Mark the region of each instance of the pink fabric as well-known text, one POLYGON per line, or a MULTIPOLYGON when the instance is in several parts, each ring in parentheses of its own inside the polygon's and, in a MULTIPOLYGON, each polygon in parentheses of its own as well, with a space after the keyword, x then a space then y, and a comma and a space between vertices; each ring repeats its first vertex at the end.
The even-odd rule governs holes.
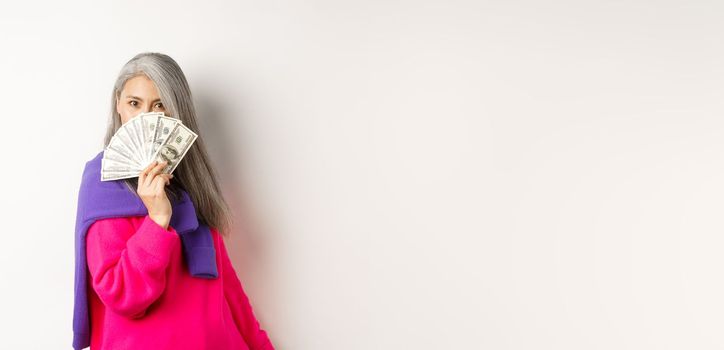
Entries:
POLYGON ((91 225, 86 236, 88 266, 90 273, 88 290, 91 319, 91 350, 114 350, 133 349, 216 350, 275 349, 265 331, 261 329, 246 295, 229 259, 223 238, 216 229, 211 228, 217 254, 216 258, 219 275, 218 279, 204 279, 191 276, 184 265, 180 238, 171 225, 166 230, 147 216, 100 219, 91 225))

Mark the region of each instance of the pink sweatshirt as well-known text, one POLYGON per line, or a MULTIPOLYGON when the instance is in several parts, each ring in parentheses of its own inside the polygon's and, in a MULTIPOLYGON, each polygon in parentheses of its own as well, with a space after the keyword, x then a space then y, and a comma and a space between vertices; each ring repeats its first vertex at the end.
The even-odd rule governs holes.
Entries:
POLYGON ((216 350, 275 349, 265 331, 261 329, 246 295, 231 263, 222 237, 215 228, 210 228, 216 251, 217 270, 219 275, 218 279, 204 279, 191 276, 184 264, 180 238, 172 226, 165 229, 146 216, 101 219, 93 223, 86 234, 88 267, 90 271, 88 292, 91 321, 91 350, 116 350, 133 349, 216 350))

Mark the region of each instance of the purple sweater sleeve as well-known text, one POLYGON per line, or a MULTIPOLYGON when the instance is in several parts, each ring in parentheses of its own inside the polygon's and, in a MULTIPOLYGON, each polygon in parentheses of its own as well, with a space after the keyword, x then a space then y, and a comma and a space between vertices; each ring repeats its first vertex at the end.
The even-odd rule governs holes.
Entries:
POLYGON ((166 272, 174 246, 180 243, 180 237, 170 225, 166 230, 146 215, 140 226, 136 229, 129 218, 108 218, 95 221, 89 228, 86 235, 88 267, 91 275, 92 286, 102 302, 112 311, 130 318, 139 318, 144 316, 148 307, 163 294, 166 283, 166 272))
POLYGON ((250 302, 246 294, 229 258, 222 235, 218 235, 221 258, 224 289, 224 293, 232 312, 233 318, 237 326, 245 341, 251 350, 275 350, 268 336, 266 331, 261 328, 259 323, 253 312, 250 302))

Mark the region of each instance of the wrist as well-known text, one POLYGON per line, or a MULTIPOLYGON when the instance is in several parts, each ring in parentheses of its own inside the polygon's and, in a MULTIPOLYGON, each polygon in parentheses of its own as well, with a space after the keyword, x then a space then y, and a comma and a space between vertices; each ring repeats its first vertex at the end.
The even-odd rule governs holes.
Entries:
POLYGON ((170 217, 161 215, 149 215, 150 218, 160 226, 166 230, 168 230, 168 226, 170 222, 170 217))

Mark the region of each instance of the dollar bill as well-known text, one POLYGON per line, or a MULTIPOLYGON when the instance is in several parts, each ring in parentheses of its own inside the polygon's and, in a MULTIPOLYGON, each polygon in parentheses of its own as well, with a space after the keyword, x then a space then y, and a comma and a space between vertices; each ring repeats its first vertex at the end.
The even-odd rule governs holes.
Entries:
POLYGON ((176 125, 180 123, 180 120, 164 116, 160 116, 157 122, 157 126, 155 128, 155 133, 152 139, 152 142, 150 146, 150 159, 149 163, 154 159, 154 155, 158 152, 159 147, 164 143, 176 125))
POLYGON ((166 166, 161 171, 161 173, 172 173, 198 137, 198 135, 181 123, 177 123, 161 145, 160 145, 153 158, 152 161, 167 162, 166 166))
POLYGON ((130 166, 126 163, 117 162, 110 159, 107 159, 104 155, 104 157, 101 161, 101 180, 103 181, 114 180, 124 178, 130 178, 136 176, 140 173, 141 169, 136 167, 130 166))
POLYGON ((151 152, 153 141, 155 135, 159 117, 163 113, 148 113, 150 114, 143 115, 141 120, 143 129, 143 148, 142 152, 145 156, 144 163, 148 162, 151 158, 153 153, 151 152))

